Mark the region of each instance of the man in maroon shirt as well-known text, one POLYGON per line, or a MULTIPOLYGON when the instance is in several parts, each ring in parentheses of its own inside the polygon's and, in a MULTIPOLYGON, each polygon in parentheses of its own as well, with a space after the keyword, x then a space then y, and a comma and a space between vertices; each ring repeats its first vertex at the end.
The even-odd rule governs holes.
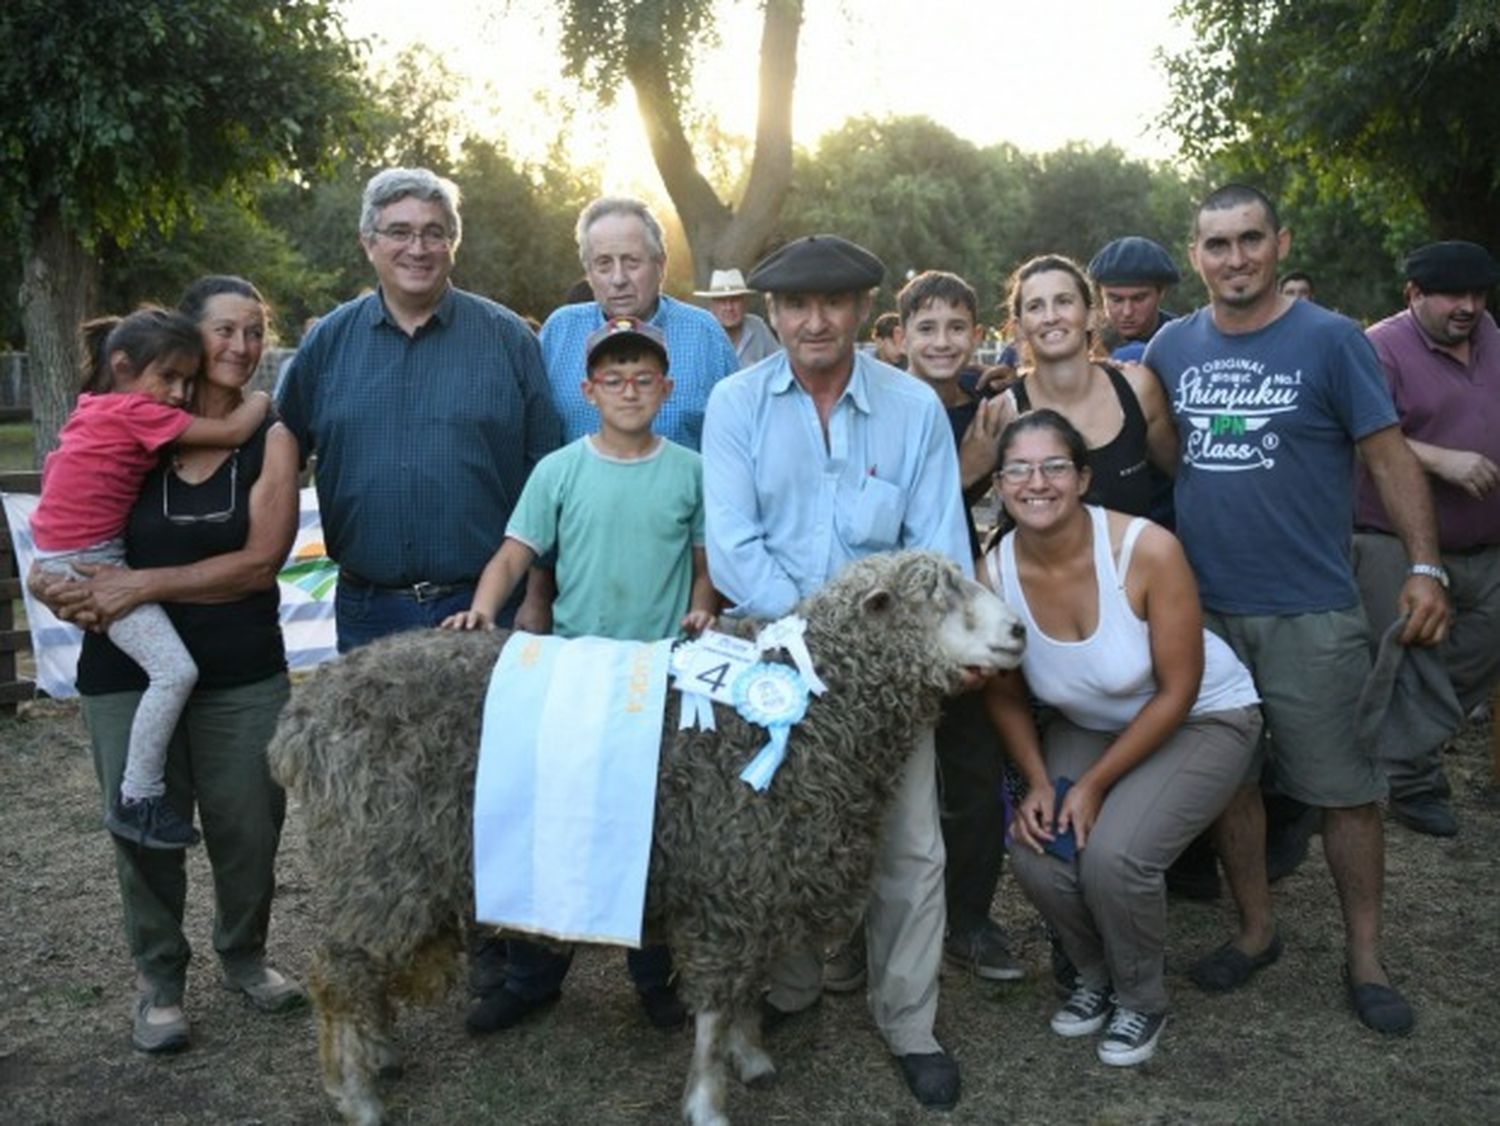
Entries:
MULTIPOLYGON (((1486 307, 1487 293, 1500 279, 1500 267, 1482 246, 1449 240, 1414 250, 1405 262, 1407 308, 1368 329, 1393 394, 1404 436, 1429 477, 1438 522, 1444 577, 1455 612, 1451 633, 1439 650, 1456 698, 1466 713, 1487 699, 1500 674, 1500 329, 1486 307)), ((1361 469, 1356 497, 1355 565, 1365 607, 1377 638, 1395 614, 1395 592, 1410 567, 1367 473, 1361 469)), ((1441 765, 1439 746, 1408 746, 1399 757, 1385 757, 1392 817, 1414 830, 1438 836, 1454 836, 1458 826, 1448 800, 1449 786, 1441 765)))

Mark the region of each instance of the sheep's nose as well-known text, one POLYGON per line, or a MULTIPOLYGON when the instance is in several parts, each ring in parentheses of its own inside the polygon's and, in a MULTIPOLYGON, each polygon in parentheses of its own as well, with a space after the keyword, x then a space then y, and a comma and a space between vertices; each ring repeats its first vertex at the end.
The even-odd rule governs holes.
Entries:
POLYGON ((1024 638, 1025 634, 1025 625, 1019 622, 1015 622, 1011 627, 1010 632, 1013 639, 1020 640, 1024 638))

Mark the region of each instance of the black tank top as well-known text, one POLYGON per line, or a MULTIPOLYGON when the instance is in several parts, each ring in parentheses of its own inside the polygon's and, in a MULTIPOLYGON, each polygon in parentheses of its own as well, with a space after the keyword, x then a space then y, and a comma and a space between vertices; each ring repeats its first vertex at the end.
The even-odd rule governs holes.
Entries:
MULTIPOLYGON (((1124 421, 1119 433, 1107 444, 1089 449, 1089 464, 1093 474, 1090 488, 1084 498, 1085 502, 1136 516, 1153 516, 1158 490, 1158 473, 1147 459, 1146 420, 1133 390, 1121 372, 1110 365, 1100 365, 1107 374, 1121 406, 1124 421)), ((1018 415, 1032 410, 1024 377, 1011 386, 1018 415)))
MULTIPOLYGON (((246 444, 233 452, 208 479, 196 485, 186 484, 173 473, 168 455, 146 477, 125 531, 127 562, 132 569, 184 565, 243 548, 249 532, 249 492, 260 476, 270 420, 266 420, 246 444)), ((233 602, 212 604, 163 603, 165 611, 199 668, 198 689, 218 689, 253 683, 285 670, 285 650, 279 622, 279 590, 273 586, 233 602)), ((145 689, 148 680, 142 670, 102 634, 86 633, 77 675, 77 688, 84 696, 145 689)))

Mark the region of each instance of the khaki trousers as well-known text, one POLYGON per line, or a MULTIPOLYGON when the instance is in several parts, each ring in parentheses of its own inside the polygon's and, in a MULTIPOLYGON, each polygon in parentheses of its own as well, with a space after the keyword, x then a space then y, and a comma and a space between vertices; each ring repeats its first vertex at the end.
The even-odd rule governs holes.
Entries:
MULTIPOLYGON (((865 918, 868 964, 868 999, 875 1022, 893 1055, 940 1051, 933 1033, 945 921, 943 874, 945 857, 938 812, 933 731, 921 731, 882 829, 865 918)), ((817 950, 793 952, 771 967, 769 1001, 783 1011, 798 1011, 815 1002, 821 991, 822 960, 817 950)))

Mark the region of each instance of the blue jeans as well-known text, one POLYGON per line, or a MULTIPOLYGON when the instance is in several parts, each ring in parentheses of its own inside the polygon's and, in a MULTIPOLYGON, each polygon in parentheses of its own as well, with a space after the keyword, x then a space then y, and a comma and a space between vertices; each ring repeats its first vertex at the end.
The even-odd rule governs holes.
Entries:
MULTIPOLYGON (((413 629, 436 627, 445 617, 470 609, 475 589, 474 584, 458 584, 449 592, 427 601, 419 601, 406 589, 358 587, 340 580, 335 597, 335 610, 338 653, 343 653, 383 637, 413 629)), ((524 590, 522 583, 498 616, 496 625, 506 628, 511 627, 524 590)))
MULTIPOLYGON (((538 1000, 549 996, 559 989, 571 965, 573 953, 571 948, 561 952, 522 939, 510 939, 508 945, 505 988, 528 1000, 538 1000)), ((649 989, 668 985, 672 971, 670 949, 664 945, 653 945, 638 949, 626 949, 626 960, 628 971, 638 991, 644 992, 649 989)))

